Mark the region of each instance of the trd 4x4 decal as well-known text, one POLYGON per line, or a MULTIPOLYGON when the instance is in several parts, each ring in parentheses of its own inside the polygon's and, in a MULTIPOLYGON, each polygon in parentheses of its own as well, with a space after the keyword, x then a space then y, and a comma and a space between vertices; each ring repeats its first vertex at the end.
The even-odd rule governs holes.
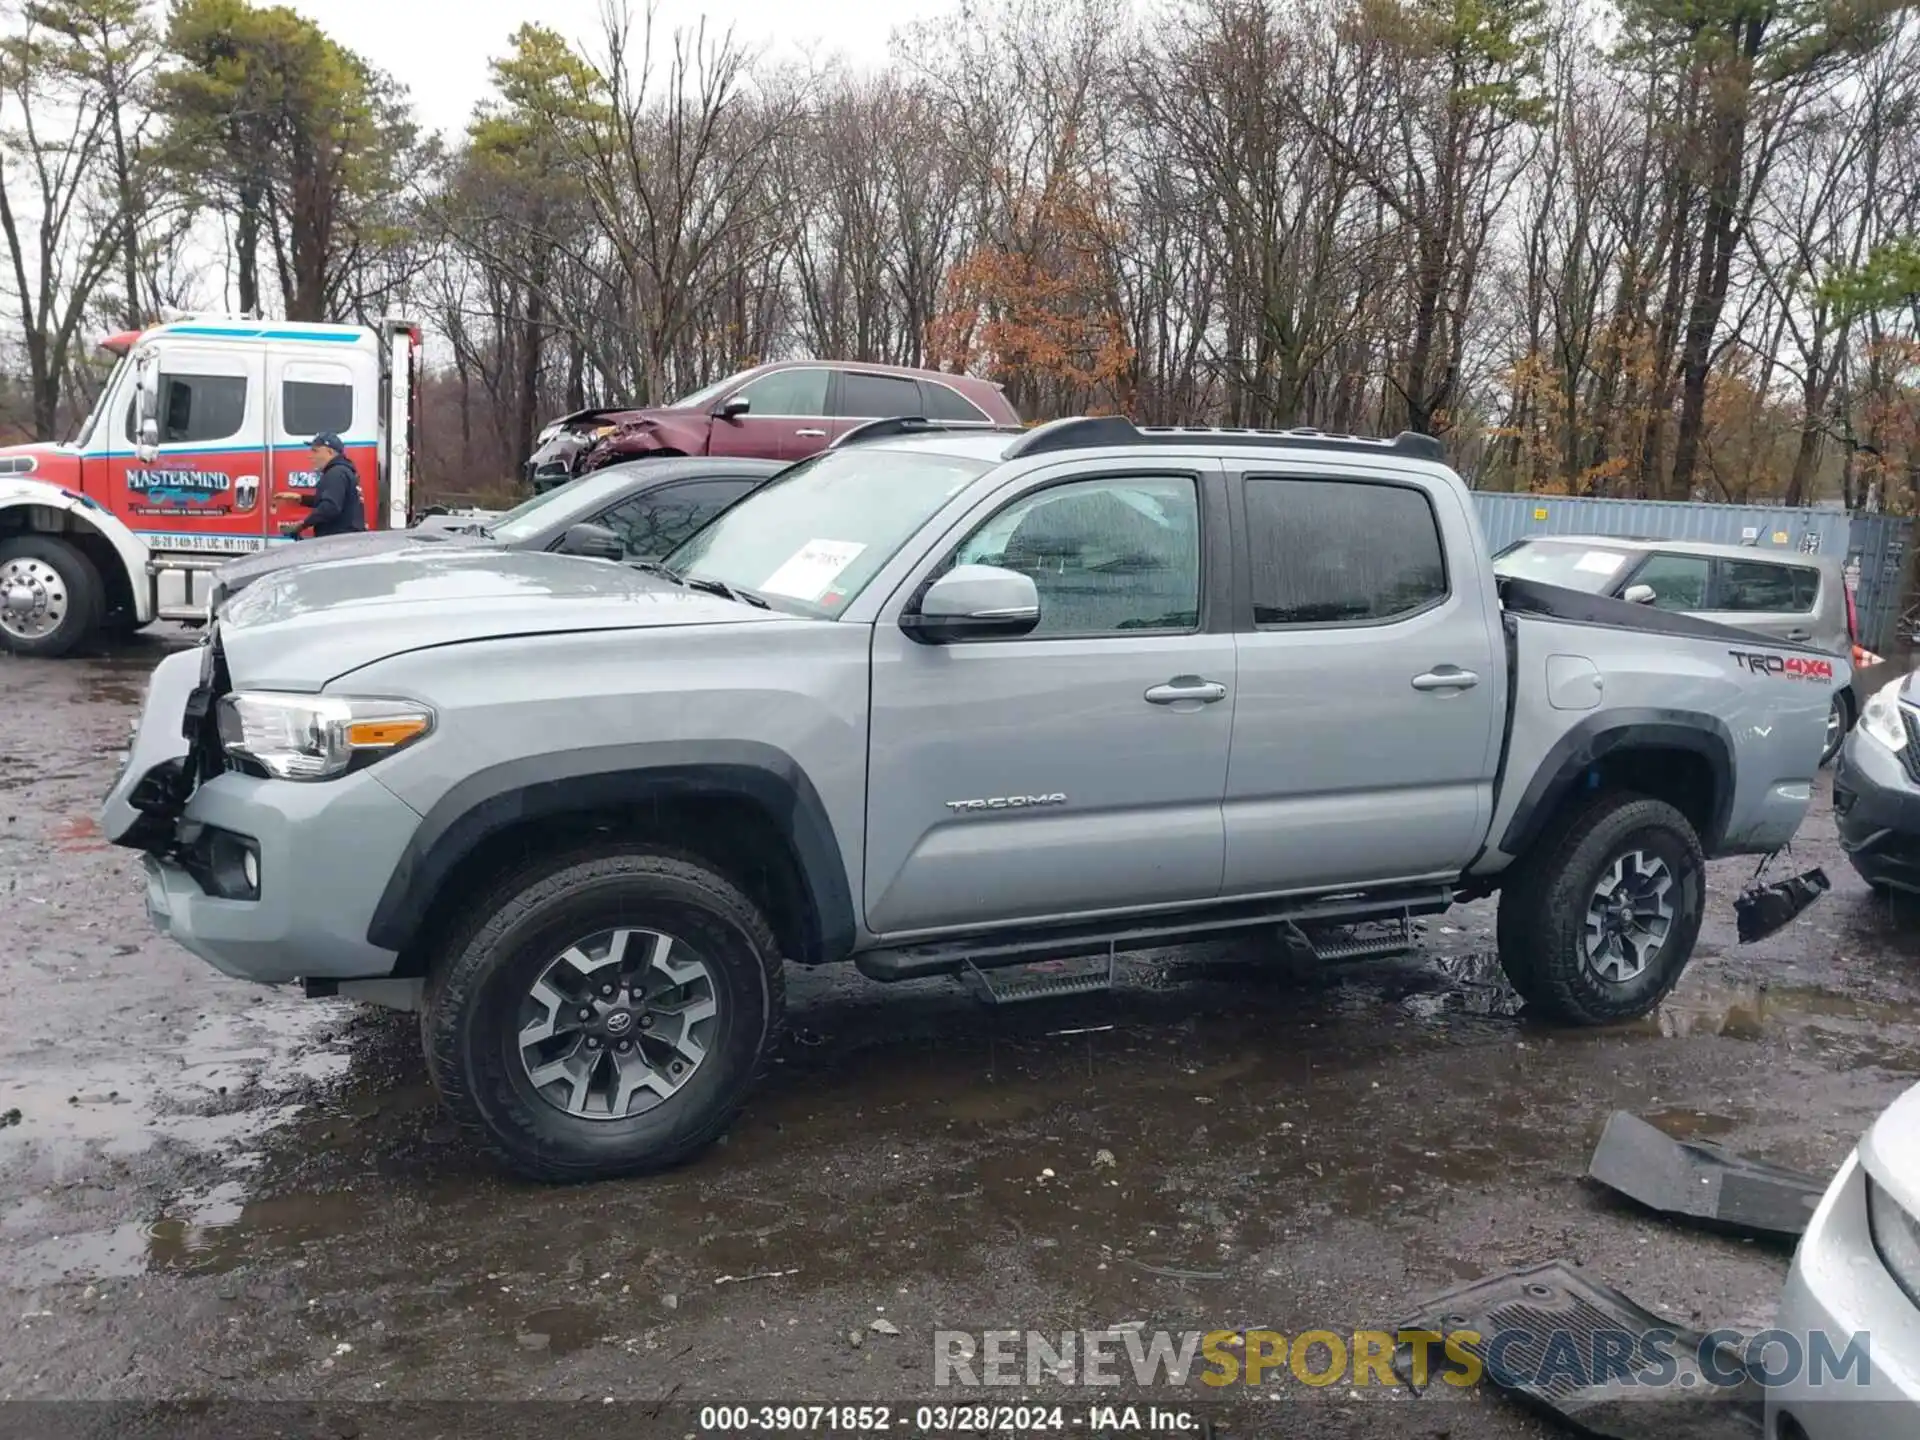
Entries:
POLYGON ((1763 674, 1808 680, 1832 681, 1834 677, 1832 661, 1801 656, 1786 657, 1758 652, 1729 650, 1737 664, 1756 674, 1763 674))

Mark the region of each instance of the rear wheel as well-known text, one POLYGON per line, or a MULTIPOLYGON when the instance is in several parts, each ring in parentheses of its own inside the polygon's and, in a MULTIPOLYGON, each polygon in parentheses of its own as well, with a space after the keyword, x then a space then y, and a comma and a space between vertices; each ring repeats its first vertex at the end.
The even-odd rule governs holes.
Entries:
POLYGON ((1532 856, 1519 864, 1503 891, 1497 938, 1504 970, 1525 1000, 1549 1018, 1580 1025, 1597 1025, 1647 1015, 1673 989, 1691 958, 1704 911, 1705 867, 1700 841, 1687 818, 1667 803, 1628 793, 1613 793, 1597 798, 1562 820, 1532 856))
POLYGON ((17 654, 52 658, 72 653, 94 630, 104 611, 104 585, 96 566, 82 551, 54 536, 25 533, 0 542, 0 647, 17 654))

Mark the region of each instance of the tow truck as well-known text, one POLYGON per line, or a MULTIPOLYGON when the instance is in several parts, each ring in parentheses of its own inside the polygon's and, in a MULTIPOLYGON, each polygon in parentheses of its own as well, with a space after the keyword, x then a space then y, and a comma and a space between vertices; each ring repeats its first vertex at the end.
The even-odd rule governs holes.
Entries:
POLYGON ((412 521, 422 337, 418 324, 388 317, 372 327, 263 320, 257 317, 195 314, 107 337, 101 344, 118 358, 91 412, 71 442, 0 446, 0 649, 34 656, 66 656, 100 635, 135 631, 157 620, 204 623, 209 575, 232 556, 290 542, 283 532, 305 515, 304 507, 275 497, 314 486, 308 448, 315 434, 340 434, 361 477, 369 526, 402 528, 412 521))

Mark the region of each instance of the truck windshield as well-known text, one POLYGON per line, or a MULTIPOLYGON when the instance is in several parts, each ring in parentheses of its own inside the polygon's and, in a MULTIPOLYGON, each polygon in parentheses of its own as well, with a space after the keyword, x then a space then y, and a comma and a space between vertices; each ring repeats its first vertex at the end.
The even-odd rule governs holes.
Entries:
POLYGON ((1633 552, 1578 542, 1527 540, 1507 548, 1494 558, 1495 574, 1598 594, 1604 592, 1625 572, 1633 552))
POLYGON ((986 462, 950 455, 860 447, 826 452, 791 469, 729 508, 664 559, 664 567, 687 579, 716 581, 763 598, 775 606, 822 618, 837 617, 897 552, 952 497, 989 468, 986 462))
POLYGON ((95 399, 94 405, 81 425, 72 442, 76 449, 86 449, 99 426, 102 416, 118 391, 120 379, 130 363, 130 356, 123 354, 116 363, 95 399))

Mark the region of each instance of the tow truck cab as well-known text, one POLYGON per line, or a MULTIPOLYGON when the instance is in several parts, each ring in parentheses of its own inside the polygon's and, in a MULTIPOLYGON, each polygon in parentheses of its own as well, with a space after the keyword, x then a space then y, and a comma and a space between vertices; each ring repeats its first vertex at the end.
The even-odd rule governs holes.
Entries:
MULTIPOLYGON (((194 583, 229 556, 284 542, 284 530, 305 516, 305 507, 274 498, 314 486, 308 446, 317 433, 338 433, 359 473, 368 522, 373 528, 404 527, 410 520, 421 332, 411 321, 389 318, 373 328, 196 315, 109 337, 101 343, 119 359, 73 442, 0 446, 0 544, 21 533, 51 535, 84 555, 98 573, 103 596, 97 623, 124 630, 158 618, 199 619, 205 612, 194 583), (118 521, 147 551, 140 574, 127 574, 125 537, 111 521, 118 521)), ((21 615, 32 577, 8 577, 21 615)), ((10 648, 26 648, 13 630, 9 625, 10 648)))

